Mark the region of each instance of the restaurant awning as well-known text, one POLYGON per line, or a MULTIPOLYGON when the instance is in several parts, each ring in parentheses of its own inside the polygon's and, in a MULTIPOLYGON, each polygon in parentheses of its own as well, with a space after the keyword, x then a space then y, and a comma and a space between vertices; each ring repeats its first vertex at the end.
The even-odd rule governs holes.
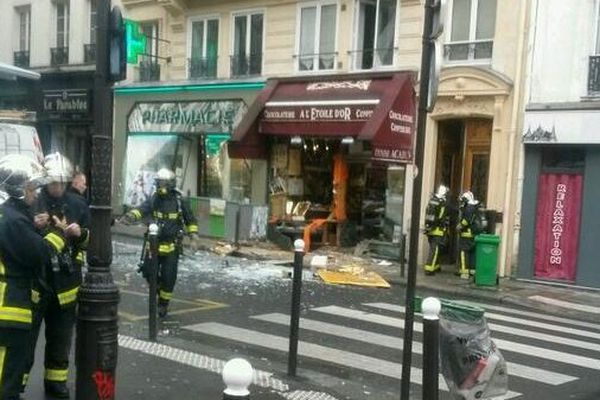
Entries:
POLYGON ((348 75, 269 80, 234 132, 228 146, 230 157, 237 158, 266 158, 266 135, 339 138, 350 136, 358 140, 362 140, 371 142, 373 159, 382 161, 407 163, 412 161, 416 115, 414 85, 415 74, 411 72, 397 72, 399 73, 348 75))

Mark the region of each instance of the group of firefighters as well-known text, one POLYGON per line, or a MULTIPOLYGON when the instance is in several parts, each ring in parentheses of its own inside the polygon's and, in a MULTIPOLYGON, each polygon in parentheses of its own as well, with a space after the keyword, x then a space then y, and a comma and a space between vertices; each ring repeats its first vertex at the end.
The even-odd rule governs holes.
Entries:
MULTIPOLYGON (((42 164, 27 156, 15 154, 0 158, 0 189, 9 197, 0 207, 0 399, 7 400, 19 399, 27 384, 29 373, 34 363, 35 349, 42 321, 45 323, 44 387, 46 394, 54 398, 69 398, 70 394, 67 385, 69 357, 77 311, 77 294, 82 281, 85 253, 90 235, 90 210, 84 194, 86 188, 85 175, 73 172, 72 163, 58 152, 46 156, 42 164)), ((128 222, 149 218, 159 225, 158 271, 160 316, 166 316, 176 280, 181 232, 196 235, 198 230, 196 221, 176 187, 175 173, 167 169, 160 169, 156 176, 156 193, 140 207, 129 211, 123 219, 128 222)))
POLYGON ((440 185, 430 199, 426 208, 425 223, 425 233, 428 238, 430 248, 427 262, 424 267, 425 273, 429 275, 434 274, 441 269, 440 258, 441 251, 448 246, 450 238, 450 225, 452 217, 456 216, 456 233, 458 240, 458 254, 456 262, 458 267, 456 272, 462 279, 467 279, 475 273, 475 236, 484 232, 487 227, 487 221, 480 202, 476 199, 471 191, 466 191, 460 195, 458 207, 452 207, 448 200, 448 188, 444 185, 440 185))

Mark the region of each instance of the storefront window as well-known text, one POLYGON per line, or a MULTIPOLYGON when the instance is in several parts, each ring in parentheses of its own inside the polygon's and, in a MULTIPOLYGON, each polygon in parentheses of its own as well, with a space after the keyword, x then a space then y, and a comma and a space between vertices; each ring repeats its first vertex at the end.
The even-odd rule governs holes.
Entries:
POLYGON ((561 146, 559 147, 547 147, 543 149, 542 160, 542 168, 545 170, 554 170, 558 169, 567 170, 580 170, 584 168, 585 164, 585 150, 577 147, 567 147, 561 146))

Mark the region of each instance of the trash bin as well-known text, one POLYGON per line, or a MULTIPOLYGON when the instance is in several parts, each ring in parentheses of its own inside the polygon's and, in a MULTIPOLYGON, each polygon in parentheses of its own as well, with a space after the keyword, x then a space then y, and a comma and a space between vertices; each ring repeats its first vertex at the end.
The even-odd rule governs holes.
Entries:
POLYGON ((498 284, 497 270, 498 248, 500 241, 499 235, 482 234, 475 237, 476 249, 476 260, 475 283, 479 286, 493 286, 498 284))

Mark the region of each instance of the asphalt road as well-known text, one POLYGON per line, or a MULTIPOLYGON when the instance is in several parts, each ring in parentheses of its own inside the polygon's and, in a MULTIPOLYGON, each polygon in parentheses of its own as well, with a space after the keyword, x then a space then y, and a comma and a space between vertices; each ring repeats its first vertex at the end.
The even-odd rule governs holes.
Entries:
MULTIPOLYGON (((277 264, 222 257, 200 252, 183 258, 170 316, 161 325, 160 343, 179 349, 225 360, 237 356, 245 357, 256 367, 286 381, 291 285, 285 260, 277 264)), ((404 293, 401 288, 381 289, 326 285, 307 271, 304 275, 301 312, 298 377, 290 381, 295 387, 314 391, 305 398, 326 399, 325 392, 337 399, 398 399, 401 373, 404 293)), ((597 378, 600 367, 600 325, 585 323, 556 316, 496 305, 484 305, 492 336, 508 363, 510 393, 502 398, 529 399, 600 399, 600 384, 597 378)), ((136 241, 121 239, 114 244, 113 274, 121 289, 122 299, 120 304, 121 334, 134 338, 145 339, 147 332, 147 288, 141 276, 135 272, 140 244, 136 241)), ((412 398, 421 398, 420 374, 422 362, 422 328, 417 317, 413 349, 413 373, 412 398)), ((139 363, 152 363, 152 357, 144 354, 139 363)), ((448 392, 442 391, 440 399, 450 399, 448 392)))

